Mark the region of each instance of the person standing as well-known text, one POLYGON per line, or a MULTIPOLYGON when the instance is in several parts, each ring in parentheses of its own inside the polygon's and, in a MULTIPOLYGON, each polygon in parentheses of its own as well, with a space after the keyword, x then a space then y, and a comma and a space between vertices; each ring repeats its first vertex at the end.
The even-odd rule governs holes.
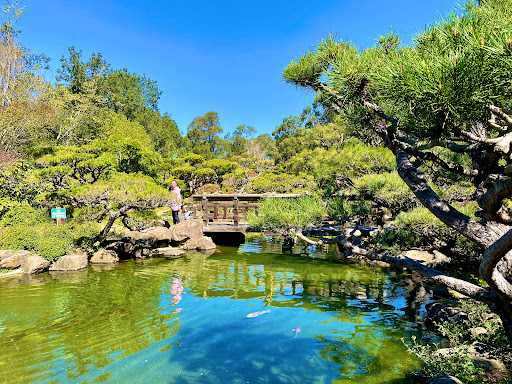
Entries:
POLYGON ((171 192, 173 192, 176 196, 176 201, 172 201, 171 203, 171 207, 173 222, 173 224, 177 224, 180 222, 179 217, 179 211, 181 207, 181 190, 177 184, 177 183, 174 179, 171 183, 171 192))

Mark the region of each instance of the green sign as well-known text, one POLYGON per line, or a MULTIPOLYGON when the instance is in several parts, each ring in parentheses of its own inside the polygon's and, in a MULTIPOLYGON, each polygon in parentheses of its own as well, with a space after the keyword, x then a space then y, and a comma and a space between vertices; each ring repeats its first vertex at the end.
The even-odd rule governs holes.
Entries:
POLYGON ((66 209, 64 208, 58 208, 54 209, 51 209, 51 218, 54 219, 65 219, 66 217, 66 209))

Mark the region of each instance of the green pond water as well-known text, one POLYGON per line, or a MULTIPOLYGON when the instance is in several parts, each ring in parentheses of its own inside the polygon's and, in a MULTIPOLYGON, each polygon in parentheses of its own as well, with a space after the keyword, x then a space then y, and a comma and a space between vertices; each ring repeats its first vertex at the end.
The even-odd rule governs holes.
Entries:
POLYGON ((333 262, 323 259, 325 252, 314 248, 300 249, 288 254, 281 253, 279 244, 270 238, 252 237, 239 247, 221 247, 211 256, 195 253, 186 258, 176 260, 154 259, 141 263, 126 261, 109 268, 90 267, 86 270, 68 274, 47 273, 30 277, 6 277, 0 279, 0 383, 7 383, 248 383, 403 383, 405 375, 420 367, 419 361, 407 351, 401 340, 417 334, 421 326, 415 322, 421 305, 413 304, 411 290, 400 276, 375 268, 333 262), (268 311, 254 317, 246 316, 259 311, 268 311))

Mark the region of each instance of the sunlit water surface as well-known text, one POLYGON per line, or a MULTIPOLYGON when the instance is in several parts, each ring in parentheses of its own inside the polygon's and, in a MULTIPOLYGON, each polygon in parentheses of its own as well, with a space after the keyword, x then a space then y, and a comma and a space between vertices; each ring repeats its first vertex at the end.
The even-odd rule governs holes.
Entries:
POLYGON ((5 383, 241 383, 366 383, 402 383, 405 375, 419 367, 419 363, 406 349, 400 338, 410 339, 419 327, 415 322, 419 311, 409 304, 411 293, 402 279, 379 269, 327 261, 323 250, 309 248, 282 255, 279 244, 269 238, 253 237, 240 247, 219 247, 215 254, 208 256, 195 253, 186 258, 175 260, 155 259, 142 263, 127 260, 112 268, 93 268, 69 274, 48 273, 32 277, 0 278, 0 382, 5 383), (246 316, 259 311, 266 311, 255 317, 246 316))

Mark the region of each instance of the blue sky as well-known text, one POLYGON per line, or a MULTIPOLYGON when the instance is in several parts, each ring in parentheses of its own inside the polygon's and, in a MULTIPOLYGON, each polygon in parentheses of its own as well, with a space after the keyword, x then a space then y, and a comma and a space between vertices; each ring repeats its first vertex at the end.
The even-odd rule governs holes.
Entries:
POLYGON ((289 62, 321 41, 327 34, 332 33, 363 48, 374 45, 379 37, 393 29, 407 45, 416 33, 457 7, 458 2, 453 0, 372 0, 366 1, 344 0, 326 0, 319 2, 298 0, 222 1, 195 1, 155 0, 147 2, 132 0, 24 0, 25 10, 17 26, 21 31, 21 41, 30 49, 36 49, 52 58, 52 69, 59 68, 61 56, 67 55, 67 48, 73 45, 88 58, 92 52, 101 52, 106 60, 115 68, 127 68, 130 73, 144 74, 156 82, 163 93, 159 105, 160 111, 169 113, 184 134, 194 118, 212 110, 218 113, 224 133, 233 131, 236 126, 244 124, 253 126, 258 133, 271 133, 286 117, 299 114, 310 103, 314 97, 283 82, 281 75, 289 62))

